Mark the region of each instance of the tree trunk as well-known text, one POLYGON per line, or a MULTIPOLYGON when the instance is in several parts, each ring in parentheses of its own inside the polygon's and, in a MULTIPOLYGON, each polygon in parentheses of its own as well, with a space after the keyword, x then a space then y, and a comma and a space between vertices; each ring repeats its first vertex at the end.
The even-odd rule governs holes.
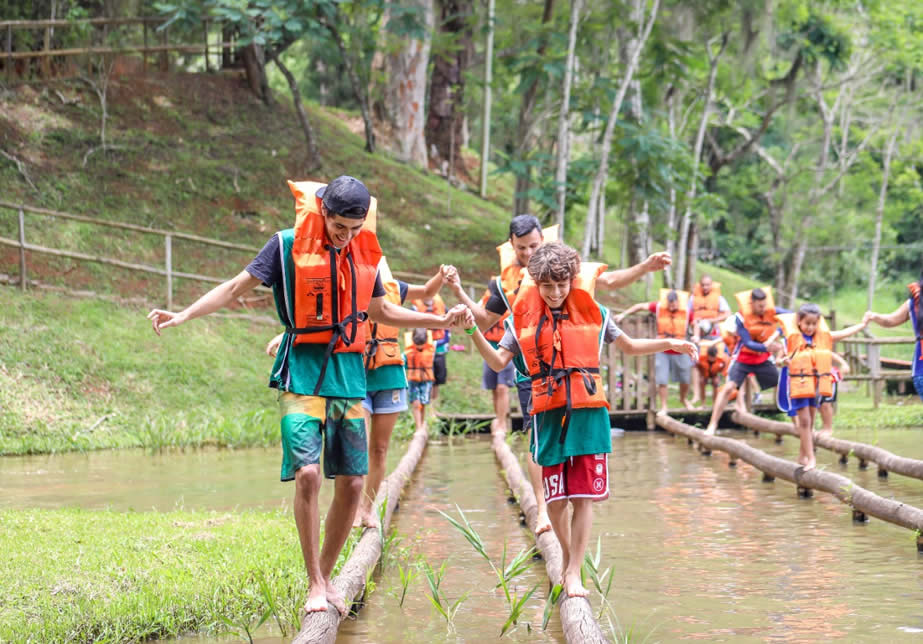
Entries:
POLYGON ((686 193, 684 213, 682 219, 678 244, 678 255, 676 263, 676 274, 679 287, 687 290, 691 287, 691 283, 686 281, 689 273, 687 268, 690 230, 695 216, 693 212, 693 202, 697 194, 699 166, 712 107, 712 99, 719 60, 728 42, 728 33, 721 35, 721 43, 718 53, 712 57, 711 51, 712 41, 706 42, 706 51, 710 65, 709 73, 707 81, 702 114, 694 145, 692 175, 689 188, 686 193))
POLYGON ((691 290, 695 281, 695 277, 698 249, 699 245, 698 224, 697 219, 693 218, 690 227, 686 252, 686 260, 685 273, 683 282, 685 290, 691 290))
POLYGON ((240 50, 240 52, 246 74, 247 80, 252 92, 267 105, 271 102, 271 95, 269 91, 265 70, 264 57, 264 52, 262 47, 255 44, 250 44, 240 50))
MULTIPOLYGON (((675 260, 676 244, 674 233, 677 225, 676 190, 671 181, 669 196, 669 204, 667 216, 666 241, 666 250, 675 260)), ((668 125, 671 140, 676 140, 676 126, 675 103, 676 92, 674 87, 668 88, 667 105, 668 125)), ((675 281, 674 276, 675 265, 664 270, 664 278, 666 286, 670 288, 674 288, 675 281)))
MULTIPOLYGON (((604 189, 608 176, 608 163, 615 126, 621 106, 639 60, 641 52, 649 36, 657 15, 659 7, 659 0, 653 0, 652 7, 645 23, 643 9, 640 13, 638 22, 639 34, 635 46, 631 48, 627 66, 613 102, 603 137, 601 152, 600 164, 593 181, 587 216, 583 247, 583 257, 589 257, 590 243, 597 224, 598 208, 600 192, 604 189)), ((636 6, 641 6, 639 1, 636 6)))
MULTIPOLYGON (((367 83, 363 83, 360 79, 353 59, 344 42, 339 28, 336 23, 324 19, 323 22, 335 42, 340 53, 355 98, 359 106, 364 125, 366 143, 365 150, 372 154, 375 150, 375 139, 368 94, 367 83)), ((340 15, 337 9, 336 17, 340 15)))
POLYGON ((375 96, 372 111, 377 119, 384 124, 391 135, 394 153, 398 159, 427 169, 427 151, 423 127, 425 119, 424 105, 425 101, 428 62, 430 57, 431 35, 434 24, 433 0, 411 0, 412 8, 419 11, 423 21, 424 37, 420 40, 404 36, 399 39, 388 32, 388 25, 393 18, 391 4, 385 6, 380 32, 380 42, 373 59, 373 78, 382 78, 381 82, 371 89, 375 96))
POLYGON ((875 230, 870 268, 868 298, 868 310, 873 310, 873 303, 876 284, 881 238, 881 231, 890 173, 891 162, 899 130, 899 127, 895 127, 887 143, 883 161, 882 180, 876 212, 875 230))
POLYGON ((482 140, 480 174, 480 188, 479 193, 482 199, 487 197, 487 180, 489 157, 491 125, 493 58, 493 50, 495 27, 495 0, 488 0, 488 19, 485 61, 485 76, 484 103, 482 123, 482 140))
POLYGON ((288 69, 281 61, 277 54, 271 53, 272 59, 285 78, 289 86, 292 96, 294 106, 307 144, 306 165, 306 170, 311 171, 317 169, 320 165, 320 159, 316 143, 316 138, 304 107, 300 91, 294 77, 288 69))
MULTIPOLYGON (((533 128, 533 114, 537 98, 538 82, 534 78, 524 91, 518 118, 515 158, 524 161, 534 146, 536 137, 533 128)), ((514 198, 513 215, 528 213, 530 200, 528 193, 531 188, 531 166, 527 166, 524 174, 516 173, 516 184, 514 198)), ((554 0, 544 0, 544 7, 542 19, 543 26, 550 22, 553 15, 554 0)), ((538 40, 537 53, 537 59, 542 61, 547 47, 547 39, 543 36, 538 40)))
POLYGON ((430 99, 425 130, 430 154, 430 164, 443 172, 448 177, 455 175, 466 178, 468 174, 461 157, 465 76, 473 50, 473 34, 470 22, 474 0, 437 0, 439 15, 438 19, 439 29, 454 45, 447 51, 440 51, 433 58, 433 65, 430 83, 430 99))
POLYGON ((559 117, 557 141, 557 160, 555 178, 555 182, 557 197, 557 223, 562 233, 565 228, 566 188, 567 180, 567 171, 570 154, 569 117, 570 97, 574 68, 577 27, 582 6, 582 0, 572 0, 571 9, 568 48, 566 60, 562 102, 559 117))

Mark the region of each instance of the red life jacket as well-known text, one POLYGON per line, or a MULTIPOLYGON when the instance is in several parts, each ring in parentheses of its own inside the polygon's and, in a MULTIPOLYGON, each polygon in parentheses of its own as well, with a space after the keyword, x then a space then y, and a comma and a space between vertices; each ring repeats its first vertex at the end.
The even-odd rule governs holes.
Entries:
POLYGON ((688 323, 688 310, 689 292, 677 290, 677 307, 676 311, 670 311, 667 299, 670 289, 661 289, 656 311, 658 334, 659 338, 676 338, 685 339, 688 323))
POLYGON ((714 281, 708 295, 703 294, 700 283, 696 283, 693 293, 693 320, 697 321, 701 319, 713 319, 719 316, 720 310, 720 299, 721 295, 720 284, 714 281))
MULTIPOLYGON (((776 330, 778 325, 776 318, 774 302, 771 287, 763 287, 762 289, 766 294, 766 307, 762 315, 757 315, 752 311, 751 291, 743 291, 735 294, 739 309, 739 313, 743 319, 744 325, 754 342, 765 343, 771 337, 776 330)), ((755 355, 762 355, 761 352, 753 351, 742 345, 740 352, 755 355)))
MULTIPOLYGON (((446 305, 440 296, 436 294, 429 305, 425 304, 422 299, 413 300, 413 305, 418 312, 424 312, 440 316, 444 315, 446 311, 446 305)), ((445 329, 431 329, 432 338, 437 341, 442 339, 445 335, 445 329)))
POLYGON ((435 346, 431 332, 427 331, 427 341, 422 345, 417 345, 412 342, 412 333, 405 333, 405 354, 407 358, 406 365, 408 380, 412 382, 430 382, 435 381, 434 370, 435 346))
POLYGON ((811 342, 805 340, 804 335, 798 327, 796 314, 791 313, 778 316, 786 335, 786 345, 789 358, 789 396, 794 399, 832 396, 834 379, 832 358, 833 340, 825 320, 822 316, 811 342))
MULTIPOLYGON (((403 365, 398 337, 399 329, 382 323, 371 322, 369 335, 365 351, 365 367, 368 372, 380 367, 390 365, 403 365)), ((382 257, 379 264, 378 273, 386 293, 384 299, 397 306, 402 306, 398 281, 393 277, 385 257, 382 257)))
POLYGON ((540 295, 538 285, 527 274, 520 285, 513 311, 513 318, 517 337, 525 364, 532 381, 532 398, 533 412, 537 413, 565 407, 560 442, 564 442, 572 409, 608 407, 600 374, 601 331, 604 320, 598 304, 594 298, 595 280, 606 269, 606 265, 583 263, 562 308, 558 311, 551 311, 540 295))
POLYGON ((339 253, 328 239, 321 210, 321 200, 315 194, 325 184, 313 182, 289 182, 295 201, 296 217, 292 250, 295 283, 294 294, 294 326, 285 330, 295 336, 294 343, 327 344, 327 350, 315 390, 315 396, 320 389, 331 354, 335 352, 363 352, 365 348, 365 325, 379 262, 382 255, 374 230, 375 226, 376 202, 373 198, 363 229, 339 253))
MULTIPOLYGON (((496 343, 499 343, 505 333, 504 321, 509 317, 509 311, 506 311, 498 321, 483 333, 484 337, 489 341, 496 343)), ((480 301, 481 306, 484 306, 490 298, 490 291, 486 290, 480 301)))

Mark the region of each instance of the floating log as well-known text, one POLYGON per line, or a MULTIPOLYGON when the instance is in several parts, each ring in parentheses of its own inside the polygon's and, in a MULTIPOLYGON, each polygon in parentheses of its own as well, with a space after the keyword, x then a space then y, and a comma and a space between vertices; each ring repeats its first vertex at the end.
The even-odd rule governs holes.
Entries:
MULTIPOLYGON (((879 468, 879 476, 887 476, 886 472, 892 472, 913 478, 923 480, 923 461, 899 456, 886 450, 863 443, 840 439, 827 435, 814 433, 814 444, 841 455, 840 462, 844 464, 850 454, 858 458, 860 469, 866 469, 869 461, 876 463, 879 468)), ((744 412, 736 412, 733 416, 734 422, 749 428, 776 434, 797 436, 793 425, 764 418, 744 412)))
MULTIPOLYGON (((506 441, 504 433, 495 431, 492 436, 492 446, 496 457, 503 471, 511 491, 517 498, 529 529, 534 533, 537 521, 538 507, 531 484, 525 476, 519 463, 506 441)), ((569 598, 562 594, 559 603, 560 617, 566 642, 594 644, 608 642, 594 616, 589 601, 585 598, 569 598)), ((546 570, 549 580, 554 584, 561 578, 563 561, 561 546, 551 529, 537 537, 536 544, 545 562, 546 570)))
MULTIPOLYGON (((336 588, 341 591, 346 599, 347 606, 351 606, 362 594, 370 572, 380 559, 382 541, 378 529, 366 528, 353 552, 333 581, 336 588)), ((377 514, 382 503, 386 503, 381 529, 386 534, 404 486, 410 478, 420 460, 428 439, 428 433, 425 423, 414 435, 404 455, 395 469, 383 482, 375 499, 374 510, 377 514)), ((327 612, 307 613, 302 620, 301 629, 293 640, 293 644, 334 643, 339 625, 345 619, 329 602, 327 612)))
POLYGON ((909 529, 923 533, 923 510, 894 500, 884 498, 857 485, 849 479, 838 474, 814 469, 806 471, 796 463, 772 456, 739 440, 715 436, 659 413, 656 419, 658 425, 670 432, 686 436, 712 449, 718 449, 748 463, 765 473, 795 483, 799 491, 815 489, 830 493, 857 511, 909 529))

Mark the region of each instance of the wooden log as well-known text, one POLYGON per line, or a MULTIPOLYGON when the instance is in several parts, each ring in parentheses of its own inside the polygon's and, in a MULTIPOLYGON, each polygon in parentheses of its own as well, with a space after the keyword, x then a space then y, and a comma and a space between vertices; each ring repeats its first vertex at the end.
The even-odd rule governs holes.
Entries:
POLYGON ((857 485, 849 479, 838 474, 815 469, 806 471, 798 464, 772 456, 738 440, 707 434, 703 431, 680 422, 660 413, 657 417, 657 424, 668 431, 689 437, 700 443, 733 455, 765 473, 794 483, 801 490, 820 490, 834 495, 844 503, 863 513, 912 530, 923 532, 923 510, 892 499, 886 499, 857 485))
MULTIPOLYGON (((492 437, 492 447, 512 493, 516 496, 529 528, 533 534, 536 526, 538 510, 534 493, 531 484, 524 475, 521 466, 507 443, 503 432, 493 432, 492 437)), ((562 594, 559 604, 560 617, 566 642, 571 643, 591 644, 608 642, 593 614, 592 608, 586 598, 568 598, 562 594)), ((536 537, 536 544, 544 560, 548 577, 553 585, 561 578, 563 561, 561 547, 553 531, 548 531, 536 537)))
MULTIPOLYGON (((381 553, 382 540, 378 529, 366 528, 353 552, 333 581, 334 586, 344 594, 348 607, 361 596, 370 572, 377 563, 381 553)), ((386 534, 404 486, 419 463, 428 439, 428 431, 425 425, 415 432, 407 450, 395 469, 383 482, 376 497, 373 511, 378 512, 382 503, 386 504, 381 529, 386 534)), ((321 643, 334 644, 340 623, 345 619, 329 602, 327 611, 306 614, 302 620, 301 628, 293 640, 293 644, 310 644, 321 643)))
MULTIPOLYGON (((865 469, 869 461, 878 465, 880 471, 891 472, 917 479, 923 480, 923 461, 900 456, 886 450, 863 443, 835 438, 827 435, 821 435, 815 432, 813 444, 841 455, 840 463, 844 463, 850 454, 860 459, 860 468, 865 469)), ((736 413, 732 417, 734 422, 749 428, 776 434, 798 436, 793 427, 789 424, 764 418, 750 414, 736 413)))

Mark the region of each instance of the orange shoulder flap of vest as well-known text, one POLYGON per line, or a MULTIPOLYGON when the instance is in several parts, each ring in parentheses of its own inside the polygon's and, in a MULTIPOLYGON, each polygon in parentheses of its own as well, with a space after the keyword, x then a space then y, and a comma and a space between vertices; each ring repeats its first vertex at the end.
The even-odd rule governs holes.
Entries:
MULTIPOLYGON (((413 332, 411 331, 405 331, 404 336, 404 342, 405 350, 409 348, 414 346, 413 338, 412 340, 413 332)), ((424 346, 430 346, 435 347, 435 343, 433 339, 432 331, 427 329, 427 338, 426 342, 424 346)))
MULTIPOLYGON (((289 179, 288 184, 295 200, 296 224, 295 222, 296 236, 302 220, 308 215, 313 214, 320 215, 320 199, 315 195, 319 190, 328 184, 322 182, 302 181, 294 182, 289 179)), ((368 230, 375 234, 377 226, 377 201, 376 197, 371 197, 370 207, 363 226, 363 230, 368 230)))
MULTIPOLYGON (((737 302, 739 311, 745 318, 752 314, 751 295, 751 290, 742 291, 734 294, 737 302)), ((766 309, 763 317, 775 315, 775 308, 772 287, 766 286, 761 288, 766 295, 767 300, 766 309)))
MULTIPOLYGON (((398 340, 399 334, 399 329, 382 323, 374 323, 367 321, 371 331, 367 333, 366 354, 365 361, 366 369, 370 371, 383 366, 403 364, 398 340)), ((398 282, 393 277, 385 257, 381 257, 378 267, 378 273, 385 291, 385 299, 397 306, 401 306, 400 289, 398 282)))
MULTIPOLYGON (((600 263, 586 262, 581 264, 578 274, 574 279, 565 306, 575 306, 585 308, 587 313, 595 315, 601 319, 598 306, 595 301, 595 286, 597 278, 606 270, 607 266, 600 263)), ((536 319, 543 313, 546 306, 540 295, 538 286, 526 271, 519 288, 519 293, 513 305, 513 317, 533 315, 536 319)))
POLYGON ((694 287, 693 296, 697 298, 703 297, 711 297, 713 293, 716 297, 720 297, 721 293, 721 284, 717 282, 712 282, 712 287, 710 291, 708 296, 705 296, 702 292, 701 288, 701 284, 697 282, 694 287))
MULTIPOLYGON (((783 334, 786 339, 788 351, 791 352, 805 344, 802 333, 798 325, 796 312, 777 315, 777 319, 783 329, 783 334)), ((825 318, 821 316, 814 334, 814 346, 823 349, 832 350, 832 338, 829 327, 825 318)))
MULTIPOLYGON (((509 311, 506 311, 497 322, 483 333, 484 337, 489 341, 499 343, 505 333, 504 321, 509 315, 509 311)), ((479 302, 482 307, 488 302, 491 296, 490 290, 488 289, 483 294, 479 302)))
MULTIPOLYGON (((688 292, 680 290, 675 290, 678 297, 677 308, 678 310, 688 312, 688 304, 690 295, 688 292)), ((672 289, 661 288, 659 292, 659 307, 666 309, 668 306, 668 296, 672 289)))
MULTIPOLYGON (((500 278, 503 289, 509 299, 518 288, 520 281, 525 273, 525 267, 518 265, 515 251, 510 240, 496 247, 499 255, 500 265, 500 278)), ((558 225, 552 225, 542 230, 543 243, 558 241, 558 225)))
MULTIPOLYGON (((438 293, 433 297, 430 305, 426 305, 421 298, 413 301, 414 306, 418 312, 425 312, 440 316, 444 315, 447 309, 445 303, 438 293)), ((445 337, 445 329, 431 329, 430 332, 434 340, 440 340, 445 337)))

